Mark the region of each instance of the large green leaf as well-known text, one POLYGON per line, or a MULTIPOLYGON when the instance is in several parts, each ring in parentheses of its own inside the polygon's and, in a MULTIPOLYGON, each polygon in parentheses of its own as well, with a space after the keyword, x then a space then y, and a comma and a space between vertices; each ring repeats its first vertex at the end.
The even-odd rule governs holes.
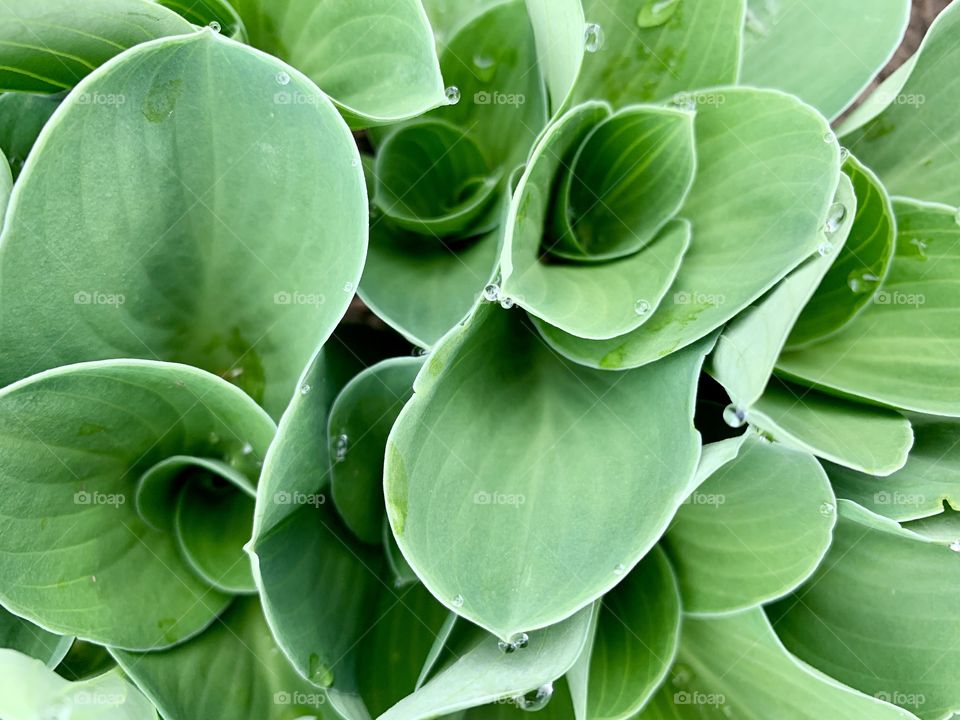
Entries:
POLYGON ((88 681, 80 682, 69 682, 45 667, 42 662, 8 649, 0 649, 0 715, 6 720, 44 720, 66 718, 70 720, 155 720, 157 713, 145 697, 116 670, 88 681))
POLYGON ((212 718, 231 718, 253 717, 265 720, 295 720, 303 718, 336 717, 334 713, 319 710, 326 700, 322 692, 297 675, 277 646, 265 622, 257 598, 236 599, 214 625, 199 637, 178 647, 160 652, 136 653, 114 650, 113 653, 122 669, 152 701, 166 720, 208 720, 212 718))
POLYGON ((877 475, 889 475, 904 466, 914 439, 910 422, 898 412, 827 395, 811 389, 797 386, 775 378, 767 388, 765 393, 746 413, 746 419, 753 425, 782 443, 807 451, 843 466, 877 475))
MULTIPOLYGON (((584 0, 583 4, 586 20, 599 26, 603 39, 596 51, 585 56, 574 93, 575 100, 604 99, 618 106, 639 102, 660 101, 679 94, 685 101, 698 97, 687 92, 701 88, 736 83, 739 73, 744 7, 744 0, 713 0, 709 3, 679 0, 584 0)), ((703 101, 710 102, 709 95, 703 101)))
MULTIPOLYGON (((645 108, 610 117, 608 105, 590 103, 578 106, 553 123, 540 140, 514 193, 506 222, 506 240, 503 248, 501 293, 547 324, 580 337, 609 338, 639 326, 662 301, 690 244, 690 225, 678 220, 667 225, 655 240, 650 233, 656 234, 676 209, 672 202, 649 213, 633 212, 639 225, 657 215, 650 228, 630 227, 611 210, 598 219, 600 235, 610 238, 610 227, 603 228, 603 220, 618 223, 613 229, 623 241, 614 245, 634 245, 631 256, 604 263, 544 262, 544 251, 568 248, 562 255, 576 253, 587 259, 582 242, 592 234, 573 237, 583 226, 563 231, 550 216, 555 213, 567 218, 572 209, 569 194, 555 189, 559 182, 597 179, 608 184, 605 194, 601 187, 583 187, 580 192, 594 200, 586 203, 586 210, 620 205, 647 208, 643 193, 635 197, 630 180, 641 188, 658 176, 661 182, 669 183, 667 164, 659 166, 644 179, 643 170, 662 154, 683 165, 675 177, 679 202, 686 193, 693 168, 692 147, 683 141, 690 130, 692 116, 681 111, 645 108), (628 144, 624 164, 614 162, 616 143, 608 146, 611 155, 590 174, 575 180, 578 153, 606 126, 617 128, 619 119, 628 121, 622 140, 628 144), (640 118, 640 124, 674 128, 661 143, 642 144, 650 137, 633 135, 631 118, 640 118), (606 177, 604 171, 612 161, 619 168, 606 177)), ((606 255, 601 248, 598 257, 606 255)))
POLYGON ((813 456, 753 437, 747 437, 736 458, 718 469, 692 493, 678 512, 665 537, 665 546, 678 575, 685 612, 704 614, 727 613, 759 605, 790 592, 813 572, 829 548, 836 517, 834 495, 824 472, 813 456))
POLYGON ((911 414, 910 418, 915 435, 915 441, 904 468, 885 478, 880 478, 838 466, 828 466, 827 470, 838 496, 850 499, 876 513, 897 521, 911 520, 942 513, 946 502, 954 509, 960 508, 960 445, 956 442, 960 433, 960 420, 911 414))
POLYGON ((8 159, 14 179, 18 176, 40 132, 61 101, 60 96, 22 93, 5 93, 0 96, 0 148, 8 159))
POLYGON ((84 79, 47 124, 17 184, 0 244, 0 331, 5 349, 0 368, 0 383, 7 383, 39 370, 78 361, 118 357, 140 357, 190 363, 232 380, 277 416, 289 400, 299 375, 345 311, 359 279, 365 250, 367 214, 362 173, 356 146, 337 112, 311 82, 280 62, 207 31, 139 46, 84 79), (82 102, 89 96, 124 98, 120 105, 82 102), (296 94, 309 102, 280 104, 276 93, 296 94))
POLYGON ((544 326, 540 329, 550 344, 581 364, 612 369, 641 366, 695 342, 729 320, 817 250, 839 175, 839 148, 835 142, 823 142, 830 129, 817 113, 793 98, 777 92, 744 88, 715 90, 701 96, 716 103, 700 105, 695 123, 698 164, 697 178, 680 215, 693 223, 693 241, 665 301, 638 329, 612 340, 585 341, 544 326))
POLYGON ((956 320, 956 279, 960 271, 960 231, 953 208, 898 199, 894 204, 899 228, 896 253, 888 276, 869 307, 841 332, 815 345, 781 355, 777 370, 806 384, 908 410, 951 416, 960 415, 960 325, 956 320))
POLYGON ((412 394, 413 381, 423 364, 423 358, 409 357, 388 360, 371 367, 356 376, 343 390, 331 408, 327 436, 331 445, 331 489, 336 507, 347 526, 363 541, 376 544, 381 542, 384 521, 383 468, 387 436, 403 406, 412 394))
POLYGON ((577 717, 583 720, 624 720, 636 714, 664 679, 674 659, 679 641, 681 624, 680 597, 676 577, 664 552, 656 547, 629 575, 626 579, 603 598, 593 644, 581 656, 576 667, 567 675, 572 695, 583 703, 577 717))
POLYGON ((888 698, 926 720, 944 719, 960 708, 960 689, 955 681, 960 669, 960 648, 955 641, 960 630, 960 614, 956 601, 956 588, 960 579, 960 563, 946 541, 934 542, 845 500, 840 500, 840 517, 831 551, 813 577, 792 596, 771 607, 770 614, 778 634, 793 653, 833 677, 864 692, 888 698))
POLYGON ((535 34, 539 65, 549 92, 550 103, 553 114, 557 114, 565 108, 581 69, 587 40, 583 6, 581 0, 525 0, 527 10, 535 34))
MULTIPOLYGON (((150 0, 85 0, 81 4, 70 0, 30 0, 30 2, 6 2, 0 5, 0 90, 48 93, 54 93, 74 87, 87 75, 112 57, 137 44, 165 36, 189 33, 194 29, 192 25, 175 13, 150 0)), ((94 92, 81 97, 83 102, 93 105, 122 102, 116 97, 94 92)))
POLYGON ((799 661, 783 648, 760 608, 710 620, 685 617, 680 651, 671 682, 665 684, 639 716, 637 720, 699 720, 705 718, 775 718, 779 720, 904 720, 916 719, 912 714, 849 688, 799 661))
POLYGON ((911 4, 909 0, 872 0, 867 5, 829 0, 749 0, 745 34, 743 67, 740 79, 745 84, 782 89, 798 96, 830 118, 836 117, 854 101, 892 57, 902 38, 909 22, 911 4))
POLYGON ((504 652, 496 638, 474 626, 460 622, 450 640, 450 656, 424 685, 381 715, 379 720, 425 720, 499 700, 520 697, 526 693, 540 691, 549 698, 553 691, 552 683, 566 672, 578 658, 588 642, 596 609, 590 605, 563 622, 530 634, 525 640, 524 646, 512 652, 504 652))
POLYGON ((388 517, 403 553, 420 578, 445 606, 507 640, 517 633, 557 623, 615 586, 652 546, 683 499, 700 454, 699 437, 692 425, 692 400, 706 344, 634 373, 608 373, 575 366, 551 353, 519 312, 505 312, 493 303, 483 303, 467 323, 445 338, 416 380, 414 396, 401 413, 388 441, 384 478, 388 517), (583 503, 584 487, 603 486, 583 503), (656 434, 641 430, 656 424, 656 434))
POLYGON ((204 582, 180 551, 174 535, 146 524, 133 503, 138 478, 167 457, 184 454, 220 458, 253 478, 274 434, 274 424, 250 398, 219 378, 189 367, 146 361, 123 360, 89 363, 48 371, 9 386, 0 393, 0 463, 5 491, 0 498, 0 602, 11 610, 52 630, 123 648, 146 649, 173 645, 203 630, 230 599, 204 582))
POLYGON ((68 652, 75 638, 52 633, 26 620, 15 615, 0 607, 0 648, 12 649, 41 661, 51 668, 56 667, 68 652))
POLYGON ((286 61, 307 75, 335 100, 351 124, 357 126, 381 125, 417 116, 446 102, 443 82, 428 18, 419 0, 237 0, 233 4, 241 16, 253 45, 286 61))
MULTIPOLYGON (((898 80, 903 83, 898 92, 883 88, 877 91, 888 104, 884 111, 862 126, 843 137, 844 145, 876 171, 891 194, 960 206, 960 189, 956 182, 960 167, 960 130, 950 117, 956 105, 957 89, 960 78, 960 47, 955 40, 960 28, 960 4, 954 2, 945 9, 929 29, 916 59, 898 80)), ((857 37, 868 38, 862 27, 862 13, 857 13, 857 37)))

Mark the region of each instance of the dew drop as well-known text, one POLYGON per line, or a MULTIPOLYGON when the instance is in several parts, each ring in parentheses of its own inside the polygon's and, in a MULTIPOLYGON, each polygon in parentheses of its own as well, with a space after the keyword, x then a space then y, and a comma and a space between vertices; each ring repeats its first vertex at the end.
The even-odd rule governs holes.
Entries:
POLYGON ((345 460, 349 447, 349 437, 345 434, 340 434, 336 439, 334 448, 335 454, 335 462, 342 462, 345 460))
POLYGON ((215 21, 211 21, 208 26, 214 33, 220 33, 222 28, 219 22, 215 21))
POLYGON ((527 633, 519 633, 514 635, 507 641, 501 640, 498 642, 498 646, 501 651, 506 654, 510 654, 518 650, 526 648, 529 642, 529 637, 527 633))
POLYGON ((460 102, 461 94, 459 88, 455 86, 451 86, 446 88, 445 93, 446 100, 448 105, 455 105, 460 102))
POLYGON ((554 689, 552 683, 548 683, 541 686, 534 691, 525 695, 519 695, 514 698, 514 702, 518 708, 524 711, 531 712, 539 711, 546 707, 553 695, 554 689))
POLYGON ((641 29, 657 27, 666 23, 675 13, 680 3, 680 0, 646 0, 643 6, 640 10, 636 18, 636 25, 641 29))
POLYGON ((954 541, 954 542, 950 544, 949 549, 954 552, 960 553, 960 539, 959 539, 954 541))
POLYGON ((748 8, 746 18, 746 28, 748 32, 757 37, 766 37, 768 33, 768 26, 758 17, 754 11, 748 8))
POLYGON ((512 298, 505 296, 501 296, 499 301, 502 308, 509 310, 515 306, 515 302, 512 298))
POLYGON ((847 208, 841 203, 835 203, 829 208, 824 229, 826 233, 831 234, 835 233, 839 230, 847 216, 847 208))
POLYGON ((927 243, 923 240, 918 238, 914 238, 910 240, 910 244, 916 247, 920 258, 925 259, 926 257, 927 243))
POLYGON ((351 160, 351 166, 355 168, 360 166, 361 162, 358 158, 355 158, 351 160))
POLYGON ((625 573, 626 569, 625 565, 621 563, 615 567, 614 572, 617 575, 622 575, 625 573))
POLYGON ((497 302, 500 298, 500 289, 498 285, 494 284, 488 284, 483 291, 483 298, 489 302, 497 302))
POLYGON ((818 246, 817 251, 820 256, 826 256, 831 254, 835 249, 833 244, 828 241, 825 241, 818 246))
POLYGON ((840 151, 840 165, 844 164, 850 157, 850 152, 848 148, 842 147, 840 151))
POLYGON ((463 596, 458 594, 454 597, 452 601, 452 605, 456 608, 461 608, 464 604, 464 600, 463 596))
POLYGON ((302 395, 306 395, 311 391, 311 387, 309 384, 305 384, 300 387, 300 394, 302 395))
POLYGON ((491 57, 479 53, 473 56, 474 74, 479 80, 484 83, 490 82, 494 77, 496 69, 495 62, 491 57))
POLYGON ((253 451, 253 447, 251 443, 245 442, 242 446, 241 451, 242 455, 250 455, 253 451))
POLYGON ((309 680, 320 687, 329 687, 333 682, 334 677, 332 671, 328 666, 321 662, 319 655, 314 653, 309 656, 308 662, 309 666, 309 680))
POLYGON ((829 516, 833 514, 835 510, 835 508, 833 504, 826 502, 824 502, 819 509, 820 514, 824 516, 829 516))
POLYGON ((94 575, 92 576, 91 577, 91 581, 92 583, 96 583, 97 581, 96 576, 94 575))
POLYGON ((836 142, 836 136, 831 130, 823 135, 823 143, 830 144, 836 142))
POLYGON ((853 293, 862 294, 871 291, 879 282, 880 278, 874 274, 869 272, 853 271, 848 277, 848 285, 853 293))
POLYGON ((730 428, 740 428, 746 423, 746 415, 744 411, 733 404, 729 404, 723 411, 723 420, 730 428))
POLYGON ((276 81, 279 85, 284 86, 288 85, 291 80, 290 75, 284 71, 280 71, 276 76, 276 81))
POLYGON ((634 309, 636 315, 641 316, 647 315, 651 310, 651 306, 649 302, 643 299, 640 299, 635 302, 634 309))
POLYGON ((605 38, 602 28, 598 23, 590 23, 586 25, 584 35, 584 48, 589 53, 595 53, 600 50, 603 46, 605 38))

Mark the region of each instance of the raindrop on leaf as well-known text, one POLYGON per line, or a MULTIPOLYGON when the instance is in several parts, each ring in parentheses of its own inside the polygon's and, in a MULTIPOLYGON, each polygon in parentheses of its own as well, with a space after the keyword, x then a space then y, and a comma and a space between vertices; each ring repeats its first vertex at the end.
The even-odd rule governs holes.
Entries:
POLYGON ((585 26, 584 41, 584 48, 589 53, 595 53, 603 47, 605 37, 602 29, 600 25, 595 23, 590 23, 585 26))
POLYGON ((533 712, 541 710, 546 707, 553 695, 554 690, 552 682, 541 686, 535 691, 526 695, 519 695, 514 698, 515 703, 519 709, 529 712, 533 712))

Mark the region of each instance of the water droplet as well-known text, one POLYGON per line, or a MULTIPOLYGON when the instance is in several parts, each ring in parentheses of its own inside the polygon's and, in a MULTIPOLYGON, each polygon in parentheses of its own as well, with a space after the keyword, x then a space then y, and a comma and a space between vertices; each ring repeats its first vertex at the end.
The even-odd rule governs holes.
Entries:
POLYGON ((834 245, 828 241, 824 241, 818 246, 817 251, 820 256, 826 256, 831 254, 835 249, 834 245))
POLYGON ((290 75, 286 72, 281 70, 276 76, 276 81, 279 85, 284 86, 289 84, 291 80, 290 75))
POLYGON ((670 104, 679 109, 689 112, 695 112, 697 108, 697 100, 695 96, 689 93, 679 93, 671 97, 670 104))
POLYGON ((215 445, 219 443, 220 439, 219 435, 215 432, 210 432, 208 436, 208 443, 215 445))
POLYGON ((486 83, 491 81, 495 75, 496 67, 493 58, 479 53, 473 56, 473 63, 475 71, 474 74, 481 82, 486 83))
POLYGON ((455 86, 451 86, 446 88, 445 93, 446 99, 448 105, 456 105, 460 100, 461 94, 459 88, 455 86))
POLYGON ((836 142, 836 135, 832 131, 826 132, 823 137, 823 143, 830 144, 836 142))
POLYGON ((488 284, 483 291, 483 298, 489 302, 497 302, 500 298, 500 289, 498 285, 494 284, 488 284))
POLYGON ((877 275, 869 272, 853 271, 848 277, 848 285, 853 293, 862 294, 871 291, 879 283, 880 279, 877 275))
POLYGON ((622 575, 625 573, 626 569, 625 565, 621 563, 615 567, 614 572, 617 575, 622 575))
POLYGON ((335 444, 335 462, 342 462, 345 460, 349 447, 349 438, 346 434, 342 434, 337 437, 335 444))
POLYGON ((603 47, 605 37, 601 26, 596 23, 590 23, 586 25, 584 35, 584 44, 585 50, 589 53, 595 53, 603 47))
POLYGON ((635 302, 634 308, 635 312, 638 316, 642 316, 646 315, 650 312, 652 308, 650 303, 642 299, 640 299, 635 302))
POLYGON ((757 15, 752 9, 748 8, 746 18, 746 30, 757 37, 765 37, 768 33, 768 27, 757 15))
POLYGON ((220 33, 222 28, 219 22, 215 21, 211 21, 208 26, 214 33, 220 33))
POLYGON ((840 161, 841 165, 845 163, 849 158, 851 154, 848 148, 842 147, 840 151, 840 161))
POLYGON ((302 395, 306 395, 311 391, 311 387, 309 384, 305 384, 300 387, 300 394, 302 395))
POLYGON ((514 698, 514 702, 519 709, 529 712, 534 712, 539 711, 546 707, 553 695, 554 689, 552 683, 548 683, 539 687, 536 691, 523 695, 519 695, 514 698))
POLYGON ((249 455, 253 453, 253 448, 252 443, 246 442, 242 445, 241 452, 244 455, 249 455))
POLYGON ((960 226, 960 207, 958 207, 955 214, 954 218, 956 223, 960 226))
POLYGON ((527 633, 519 633, 514 635, 507 641, 501 640, 498 642, 498 646, 501 651, 506 654, 510 654, 520 649, 526 648, 529 642, 529 637, 527 633))
POLYGON ((92 583, 96 583, 97 581, 96 576, 94 575, 92 576, 91 577, 91 581, 92 583))
POLYGON ((746 423, 746 415, 744 411, 733 404, 729 404, 723 411, 723 419, 728 426, 734 428, 740 428, 746 423))
POLYGON ((515 302, 512 298, 505 296, 501 296, 499 301, 502 308, 506 309, 510 309, 514 307, 515 302))
POLYGON ((819 509, 820 514, 824 516, 829 516, 833 514, 835 510, 834 505, 828 502, 824 502, 819 509))
POLYGON ((923 240, 918 238, 912 238, 909 242, 916 247, 919 255, 922 259, 926 258, 927 243, 923 240))
POLYGON ((692 672, 684 665, 677 664, 674 668, 674 672, 671 678, 671 683, 675 686, 681 687, 687 685, 693 678, 692 672))
POLYGON ((640 28, 651 28, 660 26, 666 23, 675 13, 680 3, 680 0, 646 0, 643 7, 640 10, 636 18, 636 25, 640 28))
POLYGON ((951 543, 949 547, 951 551, 960 553, 960 538, 952 543, 951 543))
POLYGON ((361 162, 358 158, 355 158, 351 160, 351 166, 355 168, 360 166, 361 162))
POLYGON ((824 228, 824 232, 831 234, 835 233, 839 230, 847 216, 847 208, 841 203, 834 203, 828 210, 826 222, 824 228))
POLYGON ((464 604, 464 600, 463 596, 458 594, 454 597, 452 601, 452 605, 456 608, 461 608, 464 604))
POLYGON ((334 677, 330 668, 325 664, 320 661, 320 656, 313 652, 309 657, 308 663, 309 677, 310 681, 321 687, 327 687, 332 686, 334 677))

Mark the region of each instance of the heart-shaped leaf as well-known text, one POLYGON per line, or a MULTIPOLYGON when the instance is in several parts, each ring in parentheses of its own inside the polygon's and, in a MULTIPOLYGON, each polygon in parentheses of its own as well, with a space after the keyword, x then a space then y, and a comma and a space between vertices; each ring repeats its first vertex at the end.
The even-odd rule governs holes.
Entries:
POLYGON ((707 345, 702 344, 640 371, 623 374, 598 371, 571 365, 548 350, 522 316, 486 302, 435 350, 415 383, 415 394, 400 415, 388 441, 385 480, 388 518, 404 555, 423 582, 447 607, 504 639, 558 622, 615 586, 652 546, 684 497, 699 456, 700 442, 692 423, 692 393, 707 345), (604 485, 588 504, 580 501, 584 486, 599 481, 604 485), (655 423, 660 430, 650 435, 638 431, 655 423))
POLYGON ((279 61, 206 31, 137 47, 97 71, 73 91, 42 134, 18 182, 0 244, 3 355, 0 382, 9 383, 34 371, 78 361, 120 357, 140 357, 189 363, 229 378, 277 416, 288 402, 300 374, 346 310, 359 277, 365 251, 367 214, 363 181, 356 145, 333 107, 310 81, 279 61), (284 105, 279 99, 285 92, 309 101, 284 105), (118 104, 84 103, 91 96, 118 99, 118 104))

